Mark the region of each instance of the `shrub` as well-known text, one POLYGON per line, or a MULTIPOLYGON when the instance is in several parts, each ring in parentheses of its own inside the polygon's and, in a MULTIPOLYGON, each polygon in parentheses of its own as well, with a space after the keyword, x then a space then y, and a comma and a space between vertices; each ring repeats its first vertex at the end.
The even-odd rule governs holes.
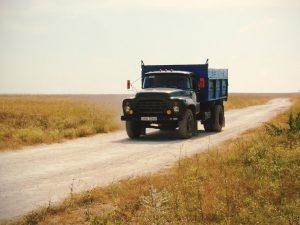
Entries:
POLYGON ((68 129, 64 129, 62 132, 64 138, 75 138, 77 134, 76 135, 76 130, 74 128, 70 128, 68 129))
POLYGON ((76 130, 76 136, 81 137, 89 136, 90 135, 96 133, 95 129, 91 126, 86 125, 79 127, 76 130))
POLYGON ((42 130, 39 128, 27 128, 23 129, 20 129, 15 131, 13 135, 13 138, 19 142, 23 144, 34 144, 43 142, 43 138, 44 134, 43 130, 42 130))
POLYGON ((271 123, 267 123, 265 126, 267 133, 271 135, 276 136, 281 135, 285 133, 294 132, 300 131, 300 112, 299 112, 297 117, 295 121, 292 111, 291 113, 290 111, 288 122, 289 126, 289 128, 283 128, 279 126, 277 126, 271 123))
POLYGON ((61 132, 57 129, 52 129, 54 130, 50 130, 48 136, 50 137, 48 137, 50 142, 56 142, 60 140, 62 136, 61 132))
POLYGON ((297 126, 296 125, 296 121, 295 120, 292 112, 290 112, 289 120, 288 123, 291 131, 292 130, 296 130, 297 126))

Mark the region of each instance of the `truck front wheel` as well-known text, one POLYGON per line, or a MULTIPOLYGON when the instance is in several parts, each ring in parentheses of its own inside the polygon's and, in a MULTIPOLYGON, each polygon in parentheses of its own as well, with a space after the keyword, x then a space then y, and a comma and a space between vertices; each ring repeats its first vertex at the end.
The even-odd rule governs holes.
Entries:
POLYGON ((134 139, 139 138, 140 136, 140 135, 145 133, 145 128, 141 127, 141 126, 138 122, 132 121, 126 121, 126 131, 129 138, 134 139))
POLYGON ((182 120, 179 123, 179 127, 178 132, 180 137, 186 139, 192 137, 192 136, 195 132, 195 118, 191 110, 189 109, 187 109, 184 115, 182 120))

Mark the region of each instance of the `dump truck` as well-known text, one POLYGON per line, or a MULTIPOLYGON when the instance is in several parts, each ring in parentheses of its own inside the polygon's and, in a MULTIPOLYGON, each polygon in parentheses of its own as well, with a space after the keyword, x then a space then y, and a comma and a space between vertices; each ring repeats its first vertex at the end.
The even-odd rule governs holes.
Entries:
MULTIPOLYGON (((134 139, 138 138, 142 135, 146 135, 146 128, 154 128, 162 130, 175 130, 180 137, 185 139, 190 138, 198 132, 198 120, 202 123, 206 132, 220 132, 225 125, 224 108, 224 101, 227 101, 228 95, 228 69, 215 69, 209 68, 208 59, 205 64, 171 65, 145 65, 142 60, 141 67, 141 91, 136 92, 135 97, 124 99, 122 104, 123 110, 123 114, 120 119, 126 122, 126 130, 129 138, 134 139)), ((128 89, 131 85, 130 81, 127 81, 128 89)))

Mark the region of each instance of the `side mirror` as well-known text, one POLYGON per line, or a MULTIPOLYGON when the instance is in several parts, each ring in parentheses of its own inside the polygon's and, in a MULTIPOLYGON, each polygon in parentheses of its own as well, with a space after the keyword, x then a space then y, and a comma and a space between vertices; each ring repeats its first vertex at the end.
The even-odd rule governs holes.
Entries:
POLYGON ((127 89, 129 90, 131 86, 131 84, 130 80, 127 80, 127 89))

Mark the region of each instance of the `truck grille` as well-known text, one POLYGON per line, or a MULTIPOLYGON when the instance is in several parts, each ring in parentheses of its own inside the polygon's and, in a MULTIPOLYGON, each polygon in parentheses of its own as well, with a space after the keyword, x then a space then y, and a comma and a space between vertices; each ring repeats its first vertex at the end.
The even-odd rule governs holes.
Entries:
POLYGON ((163 113, 164 107, 164 102, 161 100, 141 100, 136 103, 136 108, 139 114, 140 113, 144 113, 148 114, 155 113, 160 114, 158 113, 163 113))

